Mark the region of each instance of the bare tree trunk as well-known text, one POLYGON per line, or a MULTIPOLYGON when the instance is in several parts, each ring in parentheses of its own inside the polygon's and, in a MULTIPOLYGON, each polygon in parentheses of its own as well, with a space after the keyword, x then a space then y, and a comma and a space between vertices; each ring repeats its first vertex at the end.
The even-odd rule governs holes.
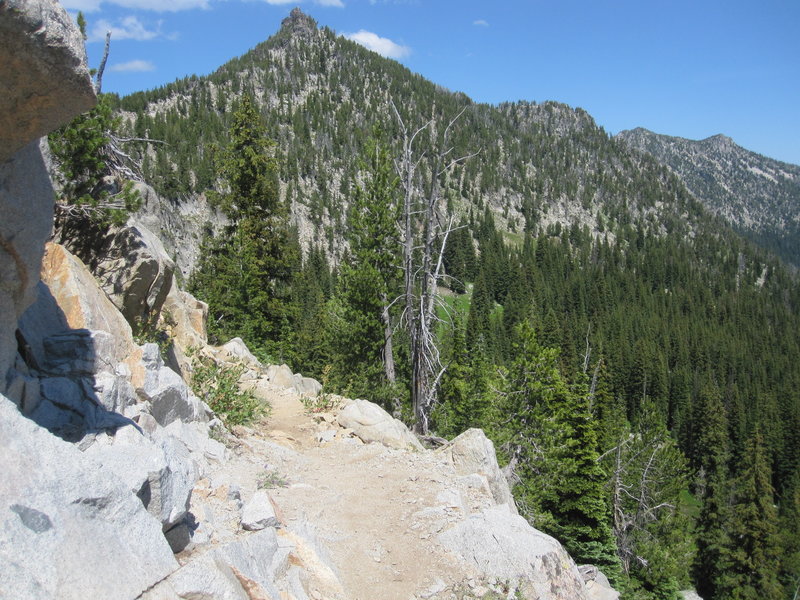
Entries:
POLYGON ((102 79, 109 54, 110 46, 110 41, 112 32, 108 31, 106 34, 104 52, 99 66, 97 72, 95 80, 95 93, 99 95, 101 93, 102 85, 102 79))
POLYGON ((622 477, 624 468, 622 464, 622 448, 623 444, 621 441, 615 449, 614 473, 612 481, 612 496, 613 530, 614 536, 617 542, 620 557, 624 573, 628 574, 630 567, 630 559, 626 541, 627 525, 625 522, 624 510, 622 505, 623 501, 622 497, 623 491, 622 477))
POLYGON ((384 293, 381 298, 383 305, 383 310, 381 316, 382 322, 384 326, 384 341, 383 354, 384 370, 387 381, 391 384, 396 383, 396 376, 393 352, 393 329, 391 324, 391 320, 389 312, 389 302, 386 294, 384 293))
POLYGON ((443 167, 451 148, 447 147, 450 130, 465 109, 449 122, 439 139, 432 119, 412 133, 407 128, 395 105, 391 104, 402 135, 402 155, 396 166, 404 191, 404 244, 403 248, 404 292, 405 305, 402 320, 406 325, 409 334, 411 358, 411 397, 414 416, 414 431, 423 434, 428 434, 430 412, 435 402, 438 383, 445 369, 441 364, 435 336, 437 286, 442 274, 443 257, 448 235, 452 228, 452 220, 444 232, 438 212, 440 196, 439 178, 451 167, 469 157, 452 160, 447 166, 443 167), (414 141, 426 128, 431 131, 432 144, 436 149, 431 167, 428 192, 424 194, 418 175, 418 167, 426 155, 414 156, 414 141), (418 247, 414 244, 418 234, 422 235, 418 247), (435 249, 437 238, 442 240, 440 247, 435 249))

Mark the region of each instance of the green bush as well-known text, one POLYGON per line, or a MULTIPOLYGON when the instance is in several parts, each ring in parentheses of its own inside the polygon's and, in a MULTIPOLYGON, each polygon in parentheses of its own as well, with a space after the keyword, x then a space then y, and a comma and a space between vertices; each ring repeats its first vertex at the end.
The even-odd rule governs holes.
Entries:
POLYGON ((248 424, 267 414, 269 410, 267 405, 257 399, 253 392, 240 390, 238 381, 245 369, 243 364, 219 365, 212 358, 196 355, 193 358, 193 370, 191 386, 194 393, 208 404, 213 411, 219 415, 227 426, 248 424))

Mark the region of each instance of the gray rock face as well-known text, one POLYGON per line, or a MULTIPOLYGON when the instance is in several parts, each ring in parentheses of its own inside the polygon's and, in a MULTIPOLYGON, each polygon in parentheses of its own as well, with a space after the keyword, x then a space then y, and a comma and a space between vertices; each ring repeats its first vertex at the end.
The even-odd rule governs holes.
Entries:
POLYGON ((141 360, 138 366, 138 373, 134 373, 134 384, 141 398, 151 403, 150 413, 161 426, 165 426, 177 420, 188 421, 203 421, 207 418, 201 401, 189 393, 189 389, 184 380, 176 373, 164 365, 159 348, 156 344, 144 344, 141 360))
POLYGON ((161 523, 162 529, 166 531, 181 521, 187 513, 193 487, 196 480, 196 471, 185 447, 173 438, 165 437, 162 441, 154 443, 131 427, 131 433, 126 436, 117 434, 112 444, 94 444, 84 452, 96 459, 106 472, 114 473, 141 501, 149 513, 161 523))
POLYGON ((90 269, 111 301, 119 310, 128 323, 134 326, 141 320, 160 312, 172 285, 175 264, 156 235, 140 224, 130 221, 127 225, 110 229, 98 248, 93 248, 84 256, 80 251, 78 255, 90 269))
POLYGON ((186 565, 142 596, 142 600, 172 600, 176 598, 212 598, 220 600, 251 600, 258 599, 281 600, 282 596, 273 583, 288 571, 288 557, 292 546, 284 543, 277 536, 274 529, 268 528, 209 552, 186 565))
MULTIPOLYGON (((52 227, 53 207, 53 192, 37 143, 33 141, 7 161, 0 163, 0 268, 0 390, 4 389, 6 372, 13 365, 17 347, 15 332, 17 320, 36 297, 35 286, 38 281, 45 241, 52 227)), ((0 16, 7 10, 5 4, 0 10, 0 16)), ((5 100, 6 92, 2 92, 0 103, 5 100)), ((5 149, 4 142, 0 142, 0 148, 5 149)), ((7 38, 2 37, 1 47, 7 38)), ((7 111, 1 111, 5 117, 7 111)), ((0 131, 5 131, 1 125, 0 131)))
POLYGON ((439 535, 439 542, 459 557, 466 567, 477 570, 477 576, 483 579, 493 578, 515 582, 525 598, 556 600, 586 600, 586 594, 583 579, 574 562, 555 539, 540 532, 530 526, 525 519, 510 512, 506 506, 502 505, 487 509, 470 517, 439 535))
POLYGON ((581 565, 578 568, 585 583, 587 600, 618 600, 620 594, 611 585, 607 577, 594 565, 581 565))
POLYGON ((83 40, 79 31, 63 8, 55 0, 7 0, 0 5, 0 110, 0 162, 5 161, 29 142, 48 133, 74 116, 92 107, 96 101, 87 66, 83 40))
POLYGON ((457 474, 464 476, 475 474, 483 475, 487 480, 496 504, 506 504, 514 514, 517 510, 509 486, 505 477, 499 467, 493 443, 487 438, 482 430, 473 428, 468 430, 461 434, 440 450, 454 466, 457 474))
POLYGON ((317 397, 322 389, 322 384, 314 378, 306 377, 299 374, 294 374, 294 384, 293 386, 299 395, 309 397, 317 397))
POLYGON ((208 304, 198 300, 188 293, 179 289, 174 276, 173 281, 162 308, 162 316, 170 329, 170 333, 175 343, 184 354, 193 348, 200 348, 207 345, 206 321, 208 312, 208 304))
POLYGON ((86 378, 50 377, 40 380, 41 399, 30 415, 35 422, 65 440, 78 441, 88 433, 115 429, 132 424, 131 420, 120 414, 106 410, 99 403, 90 379, 86 378))
POLYGON ((8 0, 0 5, 0 215, 0 367, 0 390, 5 390, 5 374, 13 364, 16 347, 14 332, 17 320, 34 298, 33 289, 37 282, 45 241, 50 232, 53 215, 53 192, 49 177, 36 139, 92 106, 96 100, 86 64, 82 38, 66 12, 53 0, 8 0))
POLYGON ((287 388, 293 387, 295 382, 294 375, 289 367, 285 365, 271 365, 267 367, 266 375, 270 383, 276 387, 287 388))
POLYGON ((401 421, 395 419, 380 407, 368 401, 359 399, 353 401, 342 409, 337 418, 339 425, 350 429, 365 442, 377 442, 391 448, 420 450, 424 449, 420 442, 401 421))
POLYGON ((159 236, 166 248, 169 255, 175 258, 177 265, 184 277, 188 279, 195 268, 199 257, 204 228, 209 227, 217 234, 228 222, 226 217, 210 207, 204 195, 178 202, 160 198, 150 186, 138 182, 135 187, 142 199, 142 206, 135 216, 137 221, 159 236))
POLYGON ((115 365, 125 359, 135 347, 130 326, 105 294, 86 266, 63 246, 48 242, 41 270, 42 282, 39 286, 36 303, 27 310, 20 322, 20 330, 37 361, 41 362, 43 349, 43 339, 67 330, 84 329, 107 332, 110 346, 92 351, 93 355, 102 357, 107 360, 109 365, 115 365))
POLYGON ((228 452, 223 444, 209 437, 209 427, 207 423, 199 422, 188 423, 177 420, 158 430, 154 437, 160 438, 167 436, 181 443, 189 453, 194 463, 199 470, 199 475, 205 475, 213 465, 218 465, 226 461, 228 452))
POLYGON ((103 331, 94 331, 87 329, 74 329, 61 332, 48 337, 43 340, 44 359, 41 370, 53 376, 65 376, 69 375, 88 376, 113 370, 113 364, 109 359, 113 357, 115 341, 110 333, 103 331))
POLYGON ((261 369, 262 365, 258 359, 252 354, 242 339, 237 337, 232 339, 223 345, 220 349, 223 358, 241 362, 250 368, 257 370, 261 369))
POLYGON ((159 523, 148 514, 141 502, 126 486, 94 459, 81 453, 77 448, 56 438, 20 414, 16 407, 4 397, 0 396, 0 471, 4 474, 0 492, 0 596, 33 599, 83 600, 87 598, 111 598, 132 599, 174 571, 178 566, 164 537, 159 523))

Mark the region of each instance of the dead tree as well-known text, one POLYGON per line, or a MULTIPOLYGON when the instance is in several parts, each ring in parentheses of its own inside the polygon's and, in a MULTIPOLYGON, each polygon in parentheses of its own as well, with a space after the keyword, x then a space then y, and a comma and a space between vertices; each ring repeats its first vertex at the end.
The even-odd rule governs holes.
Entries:
POLYGON ((440 179, 455 166, 474 155, 450 158, 453 148, 448 145, 452 128, 466 108, 453 118, 439 136, 436 127, 436 122, 433 118, 412 132, 405 123, 392 101, 391 105, 400 130, 402 146, 400 156, 395 165, 403 191, 403 240, 404 306, 401 321, 407 329, 409 337, 411 364, 411 393, 415 432, 428 434, 430 413, 435 401, 438 384, 444 372, 435 338, 436 310, 438 304, 437 287, 443 276, 443 257, 448 237, 453 228, 453 217, 445 221, 440 212, 441 188, 440 179), (429 153, 417 151, 423 133, 428 133, 433 150, 429 153), (429 181, 424 181, 423 166, 428 166, 429 181))

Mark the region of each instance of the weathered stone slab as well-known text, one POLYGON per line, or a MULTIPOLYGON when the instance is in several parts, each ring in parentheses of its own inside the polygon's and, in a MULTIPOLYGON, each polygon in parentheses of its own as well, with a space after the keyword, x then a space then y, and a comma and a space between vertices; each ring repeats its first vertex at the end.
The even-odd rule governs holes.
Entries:
POLYGON ((350 429, 361 439, 365 442, 377 442, 392 448, 420 450, 424 449, 419 441, 402 422, 394 418, 377 405, 367 401, 358 399, 351 402, 341 410, 336 419, 341 427, 350 429))
POLYGON ((163 535, 160 523, 149 515, 140 501, 117 477, 103 469, 102 465, 73 446, 55 437, 20 414, 16 407, 4 397, 0 396, 0 471, 4 474, 0 491, 0 597, 38 599, 84 600, 88 598, 134 598, 175 570, 178 566, 163 535))
POLYGON ((439 542, 457 556, 467 568, 475 570, 478 577, 482 579, 494 578, 517 583, 525 599, 546 598, 552 600, 586 600, 584 581, 575 564, 560 544, 553 538, 531 527, 524 518, 510 512, 506 505, 498 505, 473 515, 438 536, 439 542))
POLYGON ((276 516, 274 508, 267 492, 263 490, 258 490, 242 509, 241 524, 243 529, 251 531, 256 531, 264 529, 268 527, 279 527, 279 521, 276 516))
POLYGON ((464 432, 455 438, 447 445, 438 451, 445 455, 455 469, 457 474, 462 475, 478 474, 486 477, 496 504, 507 504, 512 512, 516 513, 517 511, 508 483, 498 464, 493 443, 485 435, 481 429, 472 428, 464 432))

